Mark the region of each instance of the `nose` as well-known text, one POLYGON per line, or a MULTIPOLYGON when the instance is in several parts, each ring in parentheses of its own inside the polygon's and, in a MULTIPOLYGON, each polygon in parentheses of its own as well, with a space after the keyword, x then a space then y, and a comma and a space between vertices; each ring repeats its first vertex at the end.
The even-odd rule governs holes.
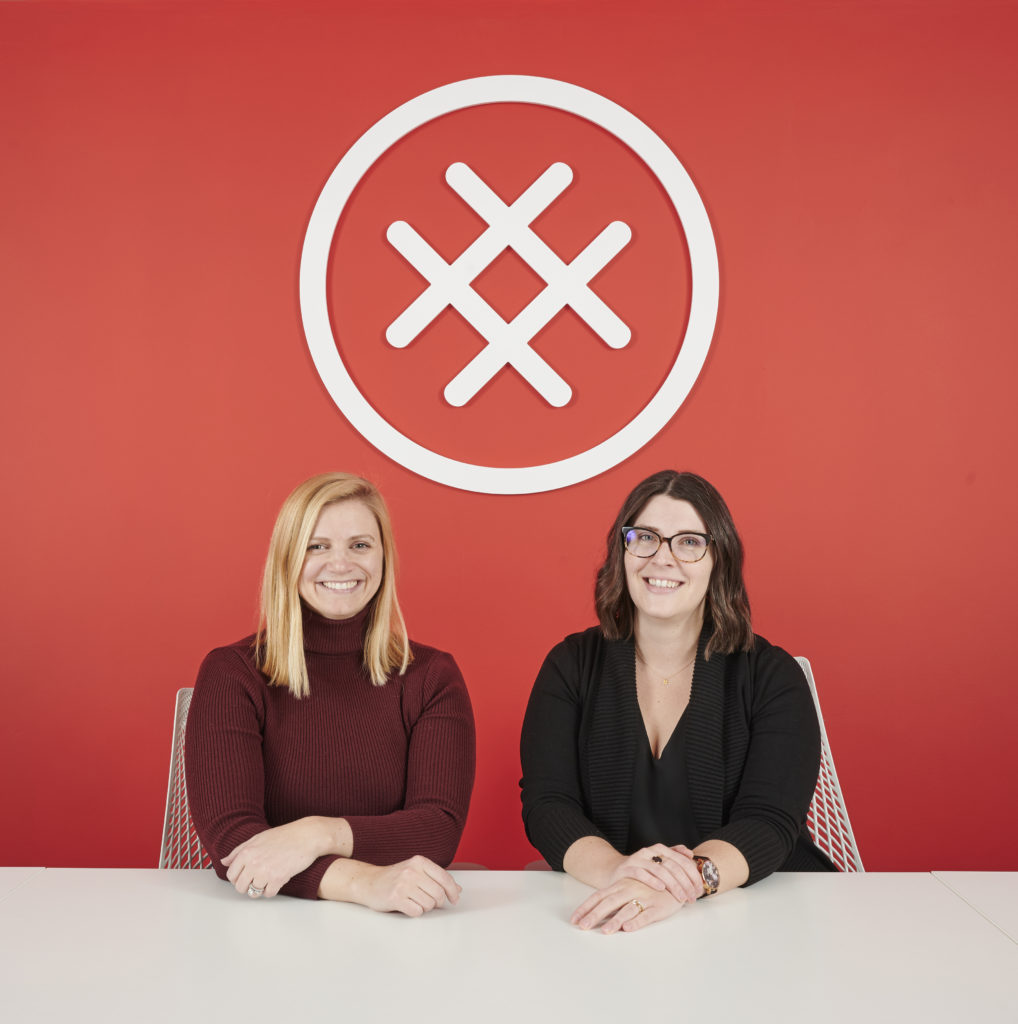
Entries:
POLYGON ((662 541, 657 551, 651 560, 652 563, 666 565, 674 567, 679 563, 671 548, 670 543, 666 541, 662 541))
POLYGON ((327 561, 327 565, 332 571, 347 569, 351 565, 349 555, 345 548, 340 548, 336 547, 331 549, 327 561))

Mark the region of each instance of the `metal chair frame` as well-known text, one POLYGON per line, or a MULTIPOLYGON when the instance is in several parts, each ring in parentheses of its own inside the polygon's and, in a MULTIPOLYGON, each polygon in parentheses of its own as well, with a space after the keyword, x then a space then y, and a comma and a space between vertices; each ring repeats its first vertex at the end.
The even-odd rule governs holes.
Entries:
POLYGON ((203 847, 195 829, 188 804, 184 763, 185 730, 193 688, 182 688, 177 692, 171 749, 168 786, 162 839, 158 868, 163 869, 200 869, 211 868, 211 859, 203 847))
POLYGON ((841 872, 863 872, 864 868, 848 815, 829 744, 811 665, 807 657, 795 657, 807 680, 813 700, 821 734, 821 761, 817 783, 807 816, 807 827, 816 846, 824 852, 841 872))

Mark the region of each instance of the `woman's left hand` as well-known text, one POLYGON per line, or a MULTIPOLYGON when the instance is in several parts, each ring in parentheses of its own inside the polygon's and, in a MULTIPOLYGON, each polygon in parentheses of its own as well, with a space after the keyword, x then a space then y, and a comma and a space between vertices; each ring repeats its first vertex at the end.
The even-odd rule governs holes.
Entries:
POLYGON ((571 917, 571 923, 586 931, 600 925, 603 934, 611 934, 620 930, 630 932, 664 919, 681 909, 684 904, 673 897, 669 892, 656 890, 643 883, 630 878, 625 878, 603 889, 597 890, 580 905, 571 917))
POLYGON ((286 882, 306 868, 322 853, 322 829, 314 818, 305 818, 261 832, 235 847, 221 862, 228 868, 227 877, 239 893, 249 895, 249 886, 262 891, 260 895, 267 897, 275 896, 286 882))

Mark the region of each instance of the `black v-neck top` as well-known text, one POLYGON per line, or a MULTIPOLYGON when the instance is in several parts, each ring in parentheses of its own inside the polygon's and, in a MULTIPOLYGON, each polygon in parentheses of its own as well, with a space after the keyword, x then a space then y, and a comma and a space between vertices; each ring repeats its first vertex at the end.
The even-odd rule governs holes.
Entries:
POLYGON ((702 840, 692 812, 686 767, 688 716, 684 711, 658 758, 654 758, 645 729, 640 730, 633 782, 627 854, 658 843, 673 847, 681 843, 693 848, 702 840))
MULTIPOLYGON (((819 767, 820 735, 812 697, 802 670, 790 655, 757 636, 751 651, 704 657, 710 627, 706 621, 694 667, 690 702, 684 713, 684 775, 699 840, 720 839, 737 847, 749 862, 749 885, 776 870, 836 870, 812 843, 805 822, 819 767)), ((637 754, 648 745, 636 693, 634 644, 630 641, 606 641, 597 627, 566 638, 545 659, 529 701, 521 735, 523 817, 529 839, 554 869, 560 870, 568 847, 582 836, 599 836, 621 851, 629 846, 637 754)))

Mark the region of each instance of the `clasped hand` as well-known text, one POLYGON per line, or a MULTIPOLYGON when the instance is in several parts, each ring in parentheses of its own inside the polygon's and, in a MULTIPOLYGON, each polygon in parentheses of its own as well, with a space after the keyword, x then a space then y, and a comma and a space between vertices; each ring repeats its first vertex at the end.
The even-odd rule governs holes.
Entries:
POLYGON ((453 904, 457 903, 462 890, 451 874, 427 857, 416 855, 407 860, 388 866, 360 865, 360 876, 355 883, 354 900, 374 910, 396 912, 413 917, 418 917, 449 902, 453 904))
POLYGON ((259 833, 234 848, 221 862, 227 869, 227 877, 239 893, 247 894, 249 885, 261 890, 264 897, 273 897, 295 875, 307 868, 322 852, 321 828, 313 818, 304 818, 259 833))
POLYGON ((621 930, 632 931, 669 917, 684 905, 695 901, 703 892, 702 878, 692 858, 692 851, 682 845, 670 847, 657 844, 625 857, 610 873, 607 884, 593 893, 576 909, 570 921, 585 931, 600 925, 602 932, 608 934, 621 930))

